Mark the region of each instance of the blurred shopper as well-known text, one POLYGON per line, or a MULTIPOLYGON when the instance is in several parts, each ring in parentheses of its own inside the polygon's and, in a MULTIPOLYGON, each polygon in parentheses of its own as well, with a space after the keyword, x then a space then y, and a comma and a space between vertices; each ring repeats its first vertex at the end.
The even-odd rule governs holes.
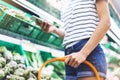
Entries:
POLYGON ((105 56, 103 51, 99 43, 105 35, 108 30, 110 26, 110 19, 108 7, 108 2, 105 0, 66 0, 65 5, 61 5, 63 6, 63 9, 61 13, 61 19, 65 26, 61 27, 65 30, 64 31, 53 26, 49 23, 47 21, 43 21, 42 23, 37 20, 36 19, 36 24, 40 26, 42 29, 48 33, 53 32, 57 34, 62 38, 63 38, 63 44, 65 49, 65 53, 67 56, 66 61, 65 59, 66 67, 66 80, 96 80, 94 73, 93 73, 89 67, 82 63, 86 60, 90 61, 96 68, 98 71, 101 78, 101 80, 105 80, 106 76, 106 71, 107 69, 105 56))

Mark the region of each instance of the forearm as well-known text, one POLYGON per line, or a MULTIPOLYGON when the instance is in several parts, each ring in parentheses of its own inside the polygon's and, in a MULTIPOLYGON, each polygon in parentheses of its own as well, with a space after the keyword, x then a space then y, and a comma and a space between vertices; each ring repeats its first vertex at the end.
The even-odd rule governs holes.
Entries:
POLYGON ((55 27, 54 31, 53 32, 58 35, 63 39, 65 34, 63 33, 65 32, 60 29, 55 27))
POLYGON ((110 26, 110 22, 106 22, 107 19, 102 19, 104 20, 101 20, 98 26, 93 34, 86 44, 82 49, 80 52, 86 55, 89 55, 95 48, 105 35, 108 30, 110 26))

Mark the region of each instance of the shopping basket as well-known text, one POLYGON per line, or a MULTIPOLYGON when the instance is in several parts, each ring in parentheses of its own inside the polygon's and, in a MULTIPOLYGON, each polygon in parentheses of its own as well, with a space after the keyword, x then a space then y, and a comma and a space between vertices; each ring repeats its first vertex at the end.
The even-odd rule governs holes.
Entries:
MULTIPOLYGON (((41 74, 42 70, 45 66, 47 64, 51 62, 59 61, 63 61, 64 62, 66 58, 67 57, 63 57, 61 58, 54 58, 47 61, 42 65, 38 72, 38 80, 41 80, 41 74)), ((100 80, 100 77, 95 67, 88 61, 84 61, 83 63, 89 66, 95 74, 97 80, 100 80)))

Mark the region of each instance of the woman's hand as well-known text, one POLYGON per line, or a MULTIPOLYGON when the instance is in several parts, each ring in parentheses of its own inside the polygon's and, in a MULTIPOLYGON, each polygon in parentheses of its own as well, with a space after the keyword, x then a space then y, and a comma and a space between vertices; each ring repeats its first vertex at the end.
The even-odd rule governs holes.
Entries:
POLYGON ((65 32, 57 28, 50 23, 45 20, 43 21, 42 22, 36 19, 36 24, 42 28, 42 30, 48 33, 52 32, 58 35, 62 38, 64 38, 65 33, 64 35, 64 33, 65 32))
POLYGON ((66 56, 66 58, 65 63, 70 66, 76 68, 82 63, 86 60, 87 56, 85 54, 78 52, 73 53, 71 54, 66 56))
POLYGON ((36 19, 36 24, 41 27, 43 31, 48 32, 46 33, 54 32, 54 30, 57 29, 53 26, 51 26, 53 25, 45 20, 41 22, 40 21, 36 19))

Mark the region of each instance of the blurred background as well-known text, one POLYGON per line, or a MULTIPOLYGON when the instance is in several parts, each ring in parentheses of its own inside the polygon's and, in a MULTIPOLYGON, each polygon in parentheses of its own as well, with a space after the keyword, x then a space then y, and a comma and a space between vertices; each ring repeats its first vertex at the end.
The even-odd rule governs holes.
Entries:
MULTIPOLYGON (((38 16, 42 19, 46 19, 58 28, 60 28, 63 24, 60 20, 61 14, 60 16, 61 8, 61 0, 10 0, 0 0, 0 80, 37 80, 37 73, 40 67, 44 62, 48 60, 56 57, 60 57, 64 56, 64 50, 62 44, 62 39, 57 35, 53 33, 49 33, 49 34, 42 31, 40 27, 36 25, 34 20, 31 19, 32 15, 38 16)), ((101 42, 103 48, 105 53, 108 67, 107 74, 107 80, 120 80, 120 10, 119 3, 120 5, 120 0, 109 0, 109 8, 111 19, 111 25, 110 29, 107 33, 106 35, 101 42)), ((51 63, 46 66, 42 73, 42 79, 45 80, 65 80, 65 68, 64 63, 60 62, 53 62, 55 63, 51 63)))

